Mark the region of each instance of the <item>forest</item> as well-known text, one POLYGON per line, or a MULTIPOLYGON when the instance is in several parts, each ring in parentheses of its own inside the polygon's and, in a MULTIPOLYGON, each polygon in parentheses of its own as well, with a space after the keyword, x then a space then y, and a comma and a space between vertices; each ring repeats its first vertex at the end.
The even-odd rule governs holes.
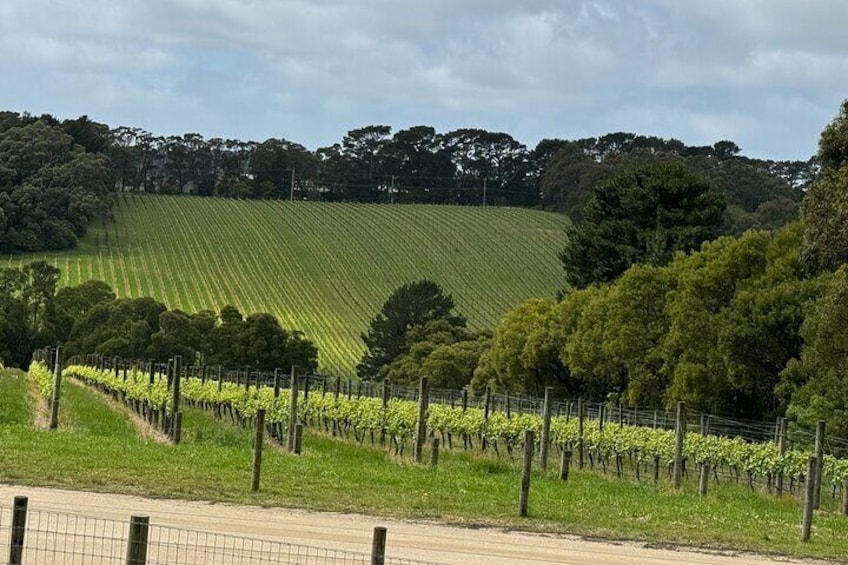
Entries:
POLYGON ((259 142, 204 137, 196 133, 160 137, 136 127, 112 127, 84 117, 60 120, 52 116, 0 111, 0 252, 12 253, 73 248, 91 220, 109 212, 110 195, 116 192, 201 195, 240 198, 360 202, 519 206, 553 210, 579 218, 590 189, 622 170, 644 163, 677 162, 708 179, 726 199, 721 234, 738 234, 750 228, 774 229, 797 217, 799 202, 820 168, 815 157, 805 161, 773 161, 745 157, 733 141, 722 140, 707 146, 689 146, 680 141, 620 132, 579 140, 544 139, 531 149, 507 133, 468 128, 441 133, 426 124, 396 131, 385 125, 370 125, 348 131, 340 142, 313 150, 280 137, 259 142))

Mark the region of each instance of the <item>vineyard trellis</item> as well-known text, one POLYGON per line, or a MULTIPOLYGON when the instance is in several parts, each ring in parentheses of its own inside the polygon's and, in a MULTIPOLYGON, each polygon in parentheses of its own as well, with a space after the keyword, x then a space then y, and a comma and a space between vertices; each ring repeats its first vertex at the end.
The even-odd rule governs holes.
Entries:
MULTIPOLYGON (((745 482, 752 488, 761 487, 771 492, 798 492, 806 479, 805 466, 812 449, 807 432, 792 428, 780 438, 773 424, 729 419, 692 412, 686 424, 684 456, 691 466, 685 475, 698 477, 694 469, 707 462, 714 481, 745 482)), ((674 421, 667 413, 574 401, 554 402, 550 431, 551 444, 560 450, 582 449, 587 465, 622 476, 628 468, 638 480, 670 474, 674 453, 674 421)), ((298 375, 298 417, 301 422, 331 434, 386 446, 400 456, 409 448, 417 425, 418 389, 311 375, 298 375)), ((486 449, 515 460, 519 455, 526 430, 540 438, 542 398, 491 394, 475 395, 468 391, 434 390, 428 392, 426 431, 448 449, 486 449)), ((183 401, 248 427, 259 409, 264 409, 268 434, 282 441, 288 425, 291 378, 288 373, 190 366, 181 371, 180 394, 183 401)), ((70 360, 64 372, 127 403, 139 415, 166 430, 174 400, 171 389, 175 374, 169 364, 133 362, 90 356, 70 360)), ((823 484, 829 485, 833 497, 844 492, 848 474, 844 439, 826 437, 827 453, 822 461, 823 484)), ((50 355, 40 352, 30 371, 44 392, 50 379, 50 355)))

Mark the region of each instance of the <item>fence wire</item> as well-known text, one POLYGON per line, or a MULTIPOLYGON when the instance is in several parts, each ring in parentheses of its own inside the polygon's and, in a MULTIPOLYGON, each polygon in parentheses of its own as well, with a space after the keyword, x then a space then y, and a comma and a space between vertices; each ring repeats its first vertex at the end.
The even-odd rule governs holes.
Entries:
MULTIPOLYGON (((145 565, 313 565, 371 565, 373 556, 369 554, 286 543, 276 541, 174 527, 149 524, 145 565)), ((87 564, 122 565, 127 563, 130 523, 63 513, 28 509, 26 516, 25 534, 20 563, 28 565, 80 565, 87 564)), ((0 506, 0 563, 10 553, 13 510, 0 506)), ((428 562, 384 556, 379 556, 386 565, 428 565, 428 562)))

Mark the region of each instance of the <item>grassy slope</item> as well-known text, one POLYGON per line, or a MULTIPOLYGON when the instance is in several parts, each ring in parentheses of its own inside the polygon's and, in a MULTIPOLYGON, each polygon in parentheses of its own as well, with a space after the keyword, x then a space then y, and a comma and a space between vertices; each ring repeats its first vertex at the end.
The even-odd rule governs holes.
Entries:
MULTIPOLYGON (((404 283, 427 277, 437 282, 454 296, 458 309, 475 329, 492 328, 501 315, 521 300, 536 296, 551 296, 564 285, 558 253, 564 242, 565 216, 523 209, 412 205, 337 204, 296 202, 241 201, 209 198, 154 196, 122 196, 117 199, 114 223, 106 229, 94 230, 76 251, 45 256, 62 270, 64 284, 75 284, 92 278, 107 281, 120 296, 153 296, 171 307, 191 312, 234 304, 245 313, 268 311, 277 315, 285 327, 302 329, 318 345, 322 369, 334 373, 351 371, 364 349, 359 336, 393 289, 404 283)), ((41 254, 10 260, 12 264, 45 257, 41 254)))
POLYGON ((62 398, 73 427, 55 432, 35 430, 26 425, 26 386, 8 370, 0 373, 0 413, 16 414, 0 424, 0 482, 159 496, 341 511, 420 518, 427 517, 467 525, 492 525, 522 529, 760 551, 848 560, 844 539, 848 532, 848 520, 829 509, 816 514, 813 539, 809 544, 799 543, 800 505, 788 496, 781 500, 729 484, 714 486, 706 498, 699 498, 693 485, 675 493, 667 484, 637 483, 574 470, 568 484, 535 471, 532 481, 529 519, 517 518, 518 468, 506 458, 498 460, 444 451, 437 469, 388 456, 385 451, 308 433, 304 439, 304 455, 296 457, 275 449, 265 449, 261 492, 250 494, 251 433, 217 421, 195 410, 186 408, 184 442, 177 446, 148 442, 127 431, 123 414, 111 414, 97 397, 79 389, 62 398))

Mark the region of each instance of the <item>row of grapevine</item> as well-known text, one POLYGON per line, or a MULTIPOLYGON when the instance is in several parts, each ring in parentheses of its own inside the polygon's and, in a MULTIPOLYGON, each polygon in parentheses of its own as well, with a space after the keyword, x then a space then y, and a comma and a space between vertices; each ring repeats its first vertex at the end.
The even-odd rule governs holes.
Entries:
POLYGON ((551 295, 561 286, 561 268, 556 256, 563 243, 563 230, 568 220, 558 215, 522 209, 413 205, 401 206, 255 201, 169 196, 123 195, 116 199, 113 222, 104 228, 94 229, 76 251, 9 259, 10 266, 43 257, 63 271, 62 284, 76 284, 93 279, 105 280, 121 297, 152 296, 170 307, 192 312, 234 304, 245 314, 263 311, 275 314, 285 327, 300 329, 318 345, 321 370, 334 374, 350 374, 364 349, 359 337, 392 291, 402 284, 426 277, 434 280, 451 293, 473 329, 490 328, 513 305, 530 297, 551 295))
POLYGON ((45 364, 40 362, 33 362, 29 368, 29 377, 33 379, 37 385, 40 397, 44 400, 49 401, 52 399, 53 384, 54 377, 45 364))
MULTIPOLYGON (((407 400, 392 399, 384 406, 380 398, 300 392, 297 415, 302 422, 335 434, 351 435, 359 442, 385 437, 398 453, 414 438, 418 404, 407 400)), ((780 454, 775 442, 750 443, 743 440, 688 432, 684 442, 684 457, 695 465, 708 461, 713 470, 724 469, 735 471, 737 480, 742 472, 748 481, 771 480, 781 474, 793 484, 804 476, 809 452, 793 449, 780 454)), ((430 404, 427 423, 430 434, 441 436, 445 447, 480 448, 484 442, 499 454, 510 454, 521 447, 525 430, 531 429, 539 439, 543 418, 534 414, 516 414, 511 417, 502 412, 491 413, 486 419, 483 409, 454 407, 442 404, 430 404)), ((605 468, 614 463, 619 473, 625 460, 638 471, 654 464, 655 472, 670 465, 674 454, 674 431, 609 423, 602 427, 588 419, 583 428, 582 444, 591 464, 605 468)), ((277 431, 288 421, 290 391, 284 389, 276 398, 271 387, 244 386, 230 382, 222 382, 191 377, 181 380, 181 397, 189 403, 215 411, 218 416, 228 415, 238 422, 247 423, 261 407, 266 413, 266 422, 277 431)), ((169 400, 166 378, 157 374, 152 383, 148 374, 130 371, 125 378, 112 371, 102 371, 82 366, 72 366, 64 370, 66 374, 114 392, 138 406, 146 405, 155 410, 167 410, 169 400)), ((553 417, 551 424, 551 441, 560 448, 579 446, 581 442, 577 418, 553 417)), ((825 455, 823 472, 825 480, 841 487, 848 478, 848 460, 825 455)))

